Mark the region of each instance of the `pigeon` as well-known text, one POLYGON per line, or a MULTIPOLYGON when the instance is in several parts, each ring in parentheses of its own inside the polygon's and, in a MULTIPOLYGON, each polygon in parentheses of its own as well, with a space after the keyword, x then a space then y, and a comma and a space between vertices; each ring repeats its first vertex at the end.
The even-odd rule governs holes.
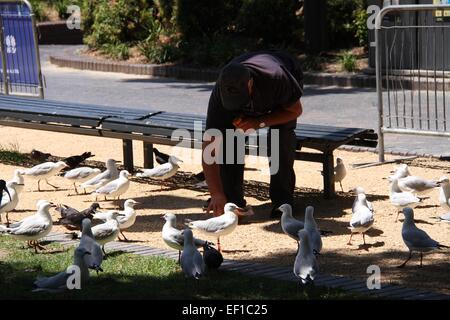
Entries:
POLYGON ((346 176, 347 173, 346 170, 343 160, 341 158, 337 158, 336 161, 336 165, 334 169, 334 179, 335 183, 338 182, 340 184, 342 192, 344 192, 342 184, 342 182, 346 176))
POLYGON ((244 211, 236 205, 232 203, 227 203, 224 208, 224 214, 220 216, 204 220, 193 221, 189 219, 186 219, 186 225, 190 228, 195 229, 206 235, 211 236, 217 237, 218 250, 221 251, 220 238, 233 232, 236 228, 238 224, 238 216, 252 215, 253 211, 244 211))
POLYGON ((391 183, 390 192, 390 200, 392 204, 398 208, 397 216, 396 217, 396 221, 398 221, 398 217, 401 209, 408 207, 412 207, 413 208, 420 204, 423 201, 409 192, 403 192, 399 189, 398 184, 398 179, 394 178, 391 183))
POLYGON ((62 160, 68 165, 68 169, 70 170, 75 168, 79 166, 82 162, 89 158, 96 156, 90 153, 92 152, 85 152, 81 155, 77 155, 65 158, 65 159, 62 160))
POLYGON ((194 241, 192 230, 188 229, 183 230, 184 241, 184 245, 180 261, 181 267, 186 277, 198 279, 204 275, 205 271, 205 264, 202 256, 195 246, 194 241))
POLYGON ((365 233, 373 226, 374 222, 374 218, 373 214, 374 212, 373 207, 369 208, 369 203, 366 199, 366 196, 364 192, 358 192, 357 196, 353 205, 352 212, 352 216, 350 224, 351 235, 347 245, 351 245, 352 237, 354 233, 361 233, 363 236, 363 241, 365 245, 365 233))
POLYGON ((104 195, 105 197, 110 196, 119 200, 121 195, 122 195, 127 192, 130 185, 130 181, 129 181, 128 177, 130 177, 130 173, 126 170, 122 170, 121 172, 120 170, 119 178, 116 179, 111 181, 105 185, 97 189, 93 194, 97 196, 100 195, 104 195))
POLYGON ((0 233, 5 233, 10 235, 20 240, 26 240, 29 246, 34 247, 36 253, 37 253, 37 249, 44 250, 46 249, 38 243, 38 240, 48 235, 52 228, 52 219, 49 210, 51 207, 55 207, 55 205, 45 200, 39 200, 37 204, 38 208, 37 213, 7 227, 0 225, 0 233))
POLYGON ((30 158, 35 161, 40 163, 45 162, 52 156, 50 153, 46 153, 39 151, 35 149, 33 149, 30 154, 30 158))
POLYGON ((299 240, 298 245, 298 251, 295 260, 294 267, 293 271, 295 276, 300 280, 301 284, 313 283, 319 269, 315 254, 313 252, 312 246, 310 240, 308 231, 304 229, 299 231, 298 236, 299 240))
MULTIPOLYGON (((143 173, 137 173, 137 177, 145 178, 149 178, 159 180, 165 180, 170 178, 174 176, 177 172, 179 168, 179 163, 183 161, 174 156, 170 156, 169 158, 169 162, 163 164, 151 169, 143 169, 143 173)), ((162 190, 162 185, 161 188, 162 190)))
POLYGON ((108 219, 105 223, 97 225, 92 228, 92 232, 94 236, 96 241, 102 246, 102 250, 106 257, 106 253, 104 247, 106 243, 114 241, 118 236, 120 230, 119 227, 119 223, 116 218, 119 216, 119 212, 115 211, 117 212, 112 212, 108 219))
MULTIPOLYGON (((90 179, 95 175, 96 176, 100 174, 101 170, 97 168, 84 167, 80 167, 66 172, 65 173, 63 177, 66 179, 73 181, 73 182, 74 189, 77 195, 78 191, 76 186, 76 182, 84 182, 90 179)), ((86 194, 86 189, 84 189, 84 193, 86 194)))
MULTIPOLYGON (((163 227, 162 232, 162 237, 164 242, 170 247, 174 249, 179 251, 178 264, 180 261, 181 251, 183 250, 184 242, 184 237, 182 234, 182 230, 178 230, 176 227, 177 219, 175 214, 171 213, 167 213, 160 218, 166 221, 163 227)), ((197 248, 203 247, 205 244, 207 245, 211 244, 209 242, 199 239, 194 238, 194 243, 197 248)))
POLYGON ((424 231, 416 227, 414 220, 414 212, 412 208, 404 208, 403 213, 405 217, 402 228, 402 237, 405 244, 409 250, 409 255, 406 261, 401 265, 397 267, 401 268, 404 267, 411 258, 414 251, 420 252, 420 267, 422 267, 423 253, 435 250, 449 247, 441 244, 433 239, 424 231))
POLYGON ((100 205, 97 203, 93 203, 91 206, 81 211, 75 209, 65 205, 60 205, 56 207, 56 211, 58 211, 61 215, 61 217, 56 224, 63 225, 67 229, 71 231, 76 230, 82 231, 82 221, 86 218, 93 219, 94 215, 99 208, 100 210, 100 205))
POLYGON ((282 213, 281 220, 281 225, 283 232, 295 240, 298 241, 298 231, 304 228, 304 223, 296 219, 292 216, 292 209, 291 205, 287 204, 283 204, 283 205, 279 207, 279 209, 282 213))
POLYGON ((19 173, 38 180, 38 191, 41 191, 40 186, 40 181, 45 180, 47 184, 51 186, 56 189, 58 189, 57 187, 49 183, 47 179, 58 174, 63 168, 67 167, 66 163, 62 161, 56 162, 46 162, 35 166, 29 169, 23 170, 19 173))
POLYGON ((76 266, 80 273, 80 278, 81 290, 89 279, 89 271, 85 262, 85 258, 92 253, 80 246, 74 251, 74 258, 73 265, 68 268, 64 271, 57 274, 51 277, 38 277, 34 283, 34 288, 33 292, 42 292, 40 291, 56 293, 64 291, 69 289, 67 283, 69 279, 74 273, 76 269, 70 267, 76 266))
POLYGON ((81 188, 88 188, 95 189, 99 188, 116 179, 119 177, 119 173, 116 166, 116 161, 112 159, 108 159, 106 162, 106 170, 80 185, 81 188))
POLYGON ((84 257, 84 260, 88 268, 95 270, 96 272, 103 271, 101 266, 103 259, 103 254, 101 246, 97 243, 93 234, 91 227, 91 219, 85 218, 82 222, 82 230, 79 247, 81 247, 85 249, 91 253, 90 255, 84 257))
MULTIPOLYGON (((9 220, 8 213, 16 209, 19 202, 19 195, 23 190, 25 184, 19 184, 15 182, 8 182, 4 191, 8 196, 7 198, 3 192, 1 197, 0 195, 0 219, 2 213, 6 213, 7 226, 9 226, 9 220)), ((0 186, 2 183, 3 180, 0 180, 0 186)))
POLYGON ((317 227, 313 214, 314 214, 314 207, 310 206, 308 206, 305 211, 305 217, 304 228, 308 233, 309 240, 313 250, 314 254, 319 254, 322 248, 322 245, 321 234, 317 227))
POLYGON ((154 148, 153 147, 153 152, 155 156, 156 162, 161 165, 169 162, 170 155, 160 152, 158 149, 154 148))
MULTIPOLYGON (((128 240, 123 233, 123 231, 129 228, 134 225, 137 216, 136 212, 134 208, 135 205, 140 204, 132 199, 127 199, 124 204, 124 211, 115 211, 99 212, 94 215, 94 219, 98 219, 106 221, 109 219, 113 212, 118 212, 117 220, 119 223, 120 233, 123 237, 125 241, 129 241, 128 240)), ((119 236, 119 241, 122 241, 119 236)))
POLYGON ((208 270, 217 269, 220 267, 223 262, 223 257, 221 253, 217 250, 205 242, 203 246, 203 259, 205 264, 208 269, 208 270))

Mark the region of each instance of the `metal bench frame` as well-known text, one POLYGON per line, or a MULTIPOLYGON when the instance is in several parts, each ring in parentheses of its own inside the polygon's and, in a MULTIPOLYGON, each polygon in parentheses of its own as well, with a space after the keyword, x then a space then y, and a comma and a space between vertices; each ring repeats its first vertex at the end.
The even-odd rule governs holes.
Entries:
MULTIPOLYGON (((177 146, 181 141, 172 139, 172 133, 178 129, 186 129, 193 132, 193 120, 204 122, 205 118, 201 116, 154 111, 149 112, 125 107, 121 108, 60 102, 45 100, 14 97, 0 96, 0 125, 38 130, 121 139, 123 143, 123 155, 125 168, 131 172, 133 171, 133 140, 142 141, 144 150, 144 168, 153 168, 153 144, 177 146)), ((324 197, 328 199, 335 195, 334 173, 334 150, 343 145, 350 144, 363 146, 376 147, 377 141, 377 135, 372 130, 356 128, 348 128, 303 124, 298 124, 296 130, 298 149, 296 153, 296 160, 322 163, 323 169, 324 197), (299 151, 301 148, 316 149, 319 153, 299 151)), ((194 148, 201 148, 201 141, 189 140, 187 146, 194 148)), ((246 146, 249 149, 256 146, 246 146)))

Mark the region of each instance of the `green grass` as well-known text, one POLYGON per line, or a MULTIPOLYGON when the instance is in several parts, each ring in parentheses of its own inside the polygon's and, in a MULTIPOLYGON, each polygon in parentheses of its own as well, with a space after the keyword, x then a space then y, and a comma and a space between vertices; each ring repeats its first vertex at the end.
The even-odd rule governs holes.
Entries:
POLYGON ((73 255, 74 249, 63 252, 61 246, 54 244, 47 245, 48 249, 57 253, 43 253, 35 254, 32 249, 23 249, 24 243, 17 241, 6 236, 0 236, 0 299, 154 299, 292 299, 356 299, 361 297, 347 294, 339 290, 323 288, 309 288, 303 291, 298 289, 298 285, 294 283, 245 276, 238 273, 221 271, 210 272, 206 279, 197 282, 190 279, 185 279, 179 267, 174 260, 156 257, 141 257, 136 255, 114 252, 102 265, 104 272, 97 275, 93 271, 88 284, 80 290, 67 291, 59 294, 45 293, 31 293, 32 285, 37 275, 52 275, 65 269, 71 264, 73 255))
POLYGON ((352 72, 356 71, 357 67, 357 57, 350 52, 344 52, 340 57, 339 59, 343 69, 344 70, 348 72, 352 72))
POLYGON ((28 157, 24 154, 20 152, 20 149, 18 144, 16 143, 12 143, 7 146, 0 145, 0 162, 3 163, 17 165, 15 164, 20 164, 25 163, 30 161, 28 157))

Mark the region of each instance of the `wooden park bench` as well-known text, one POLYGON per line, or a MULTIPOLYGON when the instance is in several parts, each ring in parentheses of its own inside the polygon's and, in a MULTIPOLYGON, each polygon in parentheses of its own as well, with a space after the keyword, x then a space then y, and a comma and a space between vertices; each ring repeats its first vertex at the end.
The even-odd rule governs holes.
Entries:
MULTIPOLYGON (((194 132, 194 121, 202 121, 204 126, 205 117, 196 115, 172 113, 161 111, 152 111, 135 109, 125 106, 120 108, 114 107, 53 101, 34 98, 24 98, 9 96, 0 96, 0 125, 40 130, 112 138, 123 139, 123 146, 124 166, 128 171, 133 172, 133 140, 143 141, 144 153, 144 168, 153 168, 153 144, 170 145, 177 145, 181 141, 172 139, 172 133, 178 129, 185 129, 194 132)), ((372 147, 377 145, 377 134, 368 129, 339 127, 307 124, 298 124, 295 131, 298 143, 297 160, 323 163, 324 198, 330 198, 335 194, 334 175, 334 150, 343 145, 354 145, 372 147), (319 151, 311 152, 300 151, 302 147, 319 151)), ((193 134, 193 139, 186 145, 193 148, 201 148, 201 141, 196 141, 193 134)), ((248 145, 247 149, 259 147, 248 145)))

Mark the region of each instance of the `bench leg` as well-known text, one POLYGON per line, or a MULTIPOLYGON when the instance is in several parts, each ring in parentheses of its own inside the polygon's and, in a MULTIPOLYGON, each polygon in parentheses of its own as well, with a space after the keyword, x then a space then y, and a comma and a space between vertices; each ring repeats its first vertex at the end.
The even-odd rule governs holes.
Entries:
POLYGON ((132 140, 123 140, 123 161, 125 169, 131 173, 135 172, 134 171, 133 158, 133 145, 132 140))
POLYGON ((324 192, 324 197, 325 199, 329 199, 335 196, 334 170, 334 161, 333 152, 326 152, 324 153, 323 164, 323 170, 324 192))
POLYGON ((150 168, 148 169, 154 168, 153 146, 153 144, 147 142, 143 142, 143 146, 144 162, 144 168, 150 168))

